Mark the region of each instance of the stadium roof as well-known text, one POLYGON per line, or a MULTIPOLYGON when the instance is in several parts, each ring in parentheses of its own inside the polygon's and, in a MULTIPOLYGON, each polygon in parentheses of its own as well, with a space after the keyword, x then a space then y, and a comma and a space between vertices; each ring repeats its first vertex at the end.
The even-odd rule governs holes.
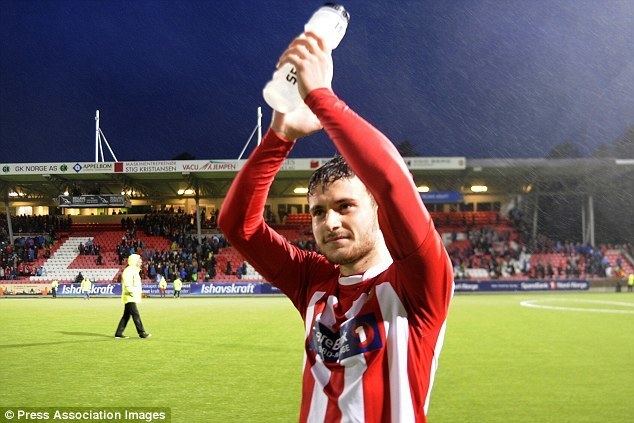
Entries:
MULTIPOLYGON (((84 194, 119 194, 123 192, 131 198, 158 201, 183 197, 183 189, 198 187, 200 198, 220 198, 224 197, 234 177, 243 164, 245 160, 193 160, 187 161, 103 162, 0 164, 0 189, 9 201, 33 201, 43 204, 53 204, 53 200, 67 190, 84 194), (17 197, 9 198, 9 193, 17 193, 17 197)), ((608 181, 628 177, 634 179, 634 160, 596 159, 468 159, 461 157, 409 157, 405 159, 417 185, 427 185, 434 191, 462 191, 466 193, 473 184, 488 185, 488 194, 517 194, 529 192, 544 182, 559 192, 575 193, 590 192, 599 189, 608 181)), ((325 158, 308 159, 288 159, 274 182, 271 193, 272 197, 293 196, 294 187, 304 186, 314 170, 329 159, 325 158)))

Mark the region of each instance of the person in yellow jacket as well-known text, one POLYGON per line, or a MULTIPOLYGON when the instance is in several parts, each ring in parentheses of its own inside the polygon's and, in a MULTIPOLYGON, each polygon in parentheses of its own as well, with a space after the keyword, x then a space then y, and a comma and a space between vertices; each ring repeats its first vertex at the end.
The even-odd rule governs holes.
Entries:
POLYGON ((167 287, 167 281, 166 281, 164 276, 162 275, 157 275, 158 283, 158 287, 160 295, 161 298, 165 298, 165 294, 167 287))
POLYGON ((634 289, 634 273, 630 273, 628 277, 628 292, 632 292, 634 289))
POLYGON ((176 278, 173 283, 174 289, 174 295, 173 293, 174 298, 180 298, 180 294, 182 287, 182 282, 180 278, 181 277, 176 277, 176 278))
POLYGON ((115 339, 129 338, 123 334, 129 320, 131 316, 134 323, 139 337, 143 339, 151 336, 151 334, 146 332, 143 326, 137 306, 141 301, 142 297, 142 287, 141 278, 139 274, 142 263, 142 258, 137 254, 133 254, 128 257, 128 265, 121 274, 121 288, 122 292, 121 297, 124 304, 124 311, 115 333, 115 339))
POLYGON ((84 276, 81 283, 80 287, 85 299, 88 300, 90 299, 90 293, 92 289, 92 283, 88 277, 84 276))
POLYGON ((57 290, 59 285, 59 281, 56 279, 51 282, 51 293, 53 298, 56 298, 57 296, 57 290))

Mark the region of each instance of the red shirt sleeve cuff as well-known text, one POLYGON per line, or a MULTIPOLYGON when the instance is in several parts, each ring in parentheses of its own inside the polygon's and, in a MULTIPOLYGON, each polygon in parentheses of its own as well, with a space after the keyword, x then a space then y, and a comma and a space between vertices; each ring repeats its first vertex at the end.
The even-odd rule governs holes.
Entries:
POLYGON ((329 98, 333 98, 331 97, 337 98, 333 91, 328 88, 317 88, 308 93, 304 100, 305 104, 312 110, 318 103, 324 99, 329 98))
POLYGON ((282 143, 289 144, 293 144, 295 143, 294 139, 293 141, 289 140, 282 136, 283 135, 270 128, 269 128, 265 134, 263 138, 263 142, 272 142, 277 144, 282 143))

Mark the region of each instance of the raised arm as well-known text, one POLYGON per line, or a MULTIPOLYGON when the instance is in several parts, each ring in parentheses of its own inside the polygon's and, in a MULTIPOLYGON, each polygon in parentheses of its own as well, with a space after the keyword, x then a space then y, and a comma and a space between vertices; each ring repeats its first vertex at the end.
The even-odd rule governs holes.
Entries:
POLYGON ((328 82, 328 76, 332 74, 332 58, 319 38, 313 34, 307 33, 292 42, 280 61, 290 61, 297 68, 300 93, 351 168, 372 194, 378 205, 379 224, 389 251, 397 266, 404 270, 403 274, 410 275, 396 284, 403 298, 413 309, 424 305, 426 321, 433 323, 443 321, 451 295, 453 278, 450 260, 428 212, 422 202, 413 180, 404 162, 393 145, 383 134, 354 112, 333 93, 328 82))
POLYGON ((315 34, 308 32, 295 39, 280 59, 281 63, 288 61, 296 67, 299 77, 299 90, 305 102, 319 119, 329 136, 355 173, 372 193, 379 207, 379 218, 387 245, 394 259, 405 258, 419 248, 433 227, 432 221, 421 200, 408 169, 394 146, 383 134, 354 112, 332 92, 330 82, 333 71, 332 58, 330 52, 315 34))
MULTIPOLYGON (((304 281, 309 273, 325 264, 325 260, 319 259, 316 254, 303 251, 291 244, 266 224, 263 218, 263 213, 270 186, 292 147, 294 139, 313 132, 321 127, 314 115, 306 108, 288 115, 274 115, 271 128, 266 134, 261 145, 256 148, 233 182, 221 209, 217 223, 229 241, 264 278, 279 288, 297 305, 303 299, 302 291, 305 287, 304 281)), ((297 307, 301 311, 305 307, 297 307)))
POLYGON ((403 259, 418 249, 433 228, 431 218, 421 200, 409 171, 395 147, 383 134, 354 112, 330 90, 322 88, 311 92, 305 99, 306 103, 319 118, 329 136, 355 173, 363 182, 372 194, 379 207, 379 217, 381 226, 388 248, 394 259, 403 259))

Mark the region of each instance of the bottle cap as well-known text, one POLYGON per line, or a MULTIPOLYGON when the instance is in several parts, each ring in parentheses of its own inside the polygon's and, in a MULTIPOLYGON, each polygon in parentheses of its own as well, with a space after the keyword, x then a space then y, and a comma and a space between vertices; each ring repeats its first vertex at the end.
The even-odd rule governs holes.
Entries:
POLYGON ((348 23, 350 19, 350 15, 343 5, 335 4, 337 3, 328 2, 324 4, 324 7, 328 7, 333 9, 343 17, 348 23))

